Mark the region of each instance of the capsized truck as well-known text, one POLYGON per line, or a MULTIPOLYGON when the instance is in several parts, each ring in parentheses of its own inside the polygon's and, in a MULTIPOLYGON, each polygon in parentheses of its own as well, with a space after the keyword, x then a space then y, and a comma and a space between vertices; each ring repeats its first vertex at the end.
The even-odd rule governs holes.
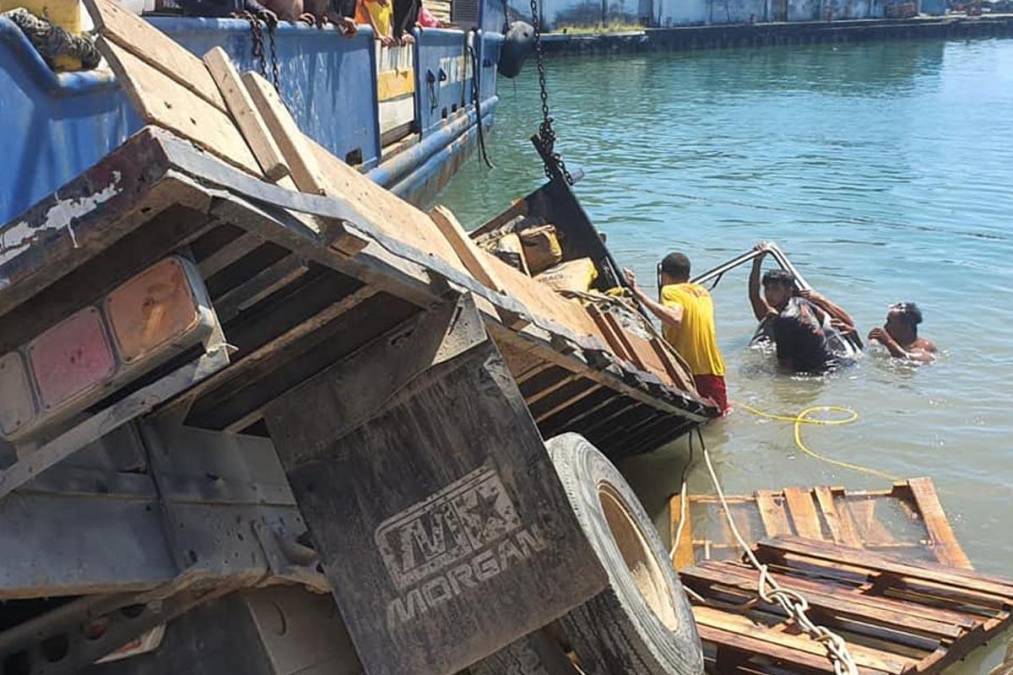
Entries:
MULTIPOLYGON (((4 673, 448 673, 565 672, 575 660, 585 672, 677 673, 701 670, 700 646, 681 588, 648 517, 608 458, 653 449, 719 414, 715 405, 699 396, 682 361, 632 305, 598 294, 563 295, 479 247, 445 208, 425 213, 387 191, 289 126, 285 138, 291 164, 314 158, 314 192, 275 183, 243 157, 246 145, 216 146, 221 137, 242 138, 233 117, 205 106, 219 136, 196 124, 191 136, 153 121, 78 175, 0 227, 0 662, 4 673)), ((479 229, 484 232, 527 219, 552 222, 562 235, 562 257, 591 261, 601 291, 619 279, 610 255, 566 183, 554 179, 479 229)), ((156 112, 176 80, 136 57, 152 42, 142 39, 110 47, 121 82, 143 110, 156 112), (144 87, 156 75, 164 88, 144 87)), ((202 109, 177 90, 174 101, 196 118, 202 109)), ((168 47, 167 62, 196 65, 168 47)))

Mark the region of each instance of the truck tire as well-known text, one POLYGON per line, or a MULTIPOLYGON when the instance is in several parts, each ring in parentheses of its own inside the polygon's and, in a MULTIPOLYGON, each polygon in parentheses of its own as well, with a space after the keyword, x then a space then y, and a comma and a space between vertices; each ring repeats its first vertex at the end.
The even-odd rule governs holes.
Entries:
POLYGON ((629 485, 610 461, 579 434, 567 433, 548 440, 546 445, 573 509, 608 575, 609 587, 560 619, 561 624, 586 675, 692 675, 704 672, 702 648, 688 600, 653 524, 629 485))
POLYGON ((558 642, 543 629, 525 636, 469 668, 470 675, 577 675, 577 671, 572 665, 558 642))

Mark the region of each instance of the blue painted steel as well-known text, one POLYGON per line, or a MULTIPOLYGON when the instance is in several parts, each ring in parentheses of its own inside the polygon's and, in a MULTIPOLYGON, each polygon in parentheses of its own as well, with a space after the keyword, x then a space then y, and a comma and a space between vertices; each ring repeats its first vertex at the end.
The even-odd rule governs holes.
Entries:
POLYGON ((0 119, 3 125, 0 159, 0 223, 8 221, 92 165, 117 146, 134 130, 140 127, 140 121, 126 103, 125 95, 111 76, 95 73, 53 74, 16 25, 0 17, 0 119))
MULTIPOLYGON (((479 77, 480 99, 485 106, 485 100, 496 95, 497 71, 497 65, 499 61, 500 53, 504 40, 503 34, 498 32, 494 33, 482 32, 480 36, 480 45, 479 54, 480 68, 479 77)), ((483 118, 485 113, 483 108, 483 118)))
POLYGON ((463 80, 463 57, 466 34, 456 30, 426 29, 420 32, 416 64, 416 89, 419 103, 417 120, 423 137, 465 105, 471 102, 470 78, 463 80))
MULTIPOLYGON (((436 150, 398 181, 390 185, 390 189, 396 194, 425 208, 432 204, 438 192, 476 148, 477 142, 477 126, 473 123, 477 116, 470 111, 467 115, 470 124, 464 124, 452 130, 448 128, 435 133, 431 138, 440 137, 440 142, 431 144, 436 150)), ((482 102, 483 123, 487 131, 491 128, 494 118, 493 111, 498 101, 497 96, 482 102)), ((426 156, 421 152, 419 157, 426 156)))
MULTIPOLYGON (((282 95, 301 129, 341 159, 359 150, 366 169, 375 166, 380 157, 380 139, 377 106, 374 41, 370 30, 364 26, 355 37, 345 38, 332 28, 321 30, 307 26, 281 23, 277 29, 276 40, 282 95)), ((199 57, 217 45, 226 50, 241 70, 256 70, 258 65, 251 56, 252 44, 248 22, 234 19, 169 18, 155 17, 150 22, 199 57)), ((271 66, 268 54, 268 73, 271 66)))
MULTIPOLYGON (((378 165, 381 157, 374 41, 370 30, 363 26, 354 38, 341 37, 336 31, 284 24, 277 29, 276 44, 283 96, 301 128, 336 156, 352 160, 361 152, 361 169, 384 186, 400 185, 399 193, 409 199, 447 181, 475 137, 468 133, 468 117, 459 111, 472 109, 471 79, 462 79, 466 33, 456 30, 430 29, 417 32, 418 83, 416 101, 422 142, 378 165), (432 88, 437 106, 433 110, 424 74, 431 70, 437 80, 432 88), (457 109, 457 124, 443 120, 444 107, 449 119, 457 109), (441 67, 447 80, 438 82, 441 67)), ((143 125, 114 77, 99 72, 54 75, 14 24, 0 18, 0 114, 7 129, 20 131, 5 134, 4 152, 0 156, 0 223, 5 223, 97 162, 143 125)), ((157 17, 150 22, 199 56, 216 45, 224 48, 243 70, 255 70, 248 24, 241 20, 157 17)), ((483 118, 491 123, 495 103, 495 61, 502 38, 499 34, 476 34, 482 60, 494 62, 481 68, 483 118)))

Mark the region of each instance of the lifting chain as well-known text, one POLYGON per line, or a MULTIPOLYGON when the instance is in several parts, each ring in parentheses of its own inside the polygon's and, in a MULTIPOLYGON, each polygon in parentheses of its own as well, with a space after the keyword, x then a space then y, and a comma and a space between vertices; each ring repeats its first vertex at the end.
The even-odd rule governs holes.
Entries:
POLYGON ((543 46, 541 35, 541 19, 538 7, 538 0, 530 0, 539 84, 542 113, 542 120, 536 140, 543 158, 545 174, 550 180, 559 173, 568 185, 573 185, 574 181, 559 153, 555 151, 555 144, 557 139, 553 126, 553 119, 550 114, 546 81, 543 46))
POLYGON ((271 79, 276 91, 280 94, 280 76, 276 50, 275 32, 277 21, 272 15, 268 14, 255 15, 247 10, 240 15, 249 22, 252 46, 251 55, 258 67, 260 73, 265 79, 271 79), (267 26, 270 45, 270 51, 272 70, 270 78, 268 74, 263 32, 261 21, 267 26))

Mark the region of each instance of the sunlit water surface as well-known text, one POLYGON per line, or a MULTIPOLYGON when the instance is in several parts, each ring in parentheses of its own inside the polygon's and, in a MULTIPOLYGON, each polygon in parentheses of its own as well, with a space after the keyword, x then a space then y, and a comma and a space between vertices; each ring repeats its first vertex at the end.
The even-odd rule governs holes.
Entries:
MULTIPOLYGON (((774 412, 792 413, 811 405, 848 405, 861 416, 851 426, 806 428, 805 441, 821 453, 903 477, 932 476, 958 537, 977 569, 1012 574, 1011 498, 1013 494, 1013 308, 1013 40, 963 42, 922 41, 552 60, 549 72, 552 103, 565 159, 588 174, 576 190, 618 259, 651 285, 655 261, 672 249, 686 251, 700 271, 744 251, 760 238, 777 241, 814 286, 847 308, 865 332, 882 321, 888 303, 916 300, 926 316, 921 330, 943 349, 938 363, 919 368, 898 364, 878 353, 868 354, 858 366, 825 379, 793 379, 776 374, 766 358, 746 348, 754 324, 746 297, 746 268, 732 273, 714 290, 719 338, 727 363, 730 398, 774 412)), ((759 419, 740 408, 727 418, 704 432, 726 490, 735 493, 793 485, 831 484, 870 489, 889 486, 883 479, 822 463, 796 451, 790 425, 759 419)), ((476 225, 540 183, 540 165, 526 139, 538 125, 537 84, 530 68, 518 82, 501 81, 496 130, 488 141, 494 172, 472 160, 440 197, 469 226, 476 225)), ((664 533, 668 530, 667 496, 676 491, 687 453, 684 440, 665 449, 624 462, 623 469, 664 533)), ((960 672, 982 672, 999 660, 1000 643, 968 662, 960 672)), ((689 472, 690 491, 712 491, 704 467, 697 462, 689 472)))

